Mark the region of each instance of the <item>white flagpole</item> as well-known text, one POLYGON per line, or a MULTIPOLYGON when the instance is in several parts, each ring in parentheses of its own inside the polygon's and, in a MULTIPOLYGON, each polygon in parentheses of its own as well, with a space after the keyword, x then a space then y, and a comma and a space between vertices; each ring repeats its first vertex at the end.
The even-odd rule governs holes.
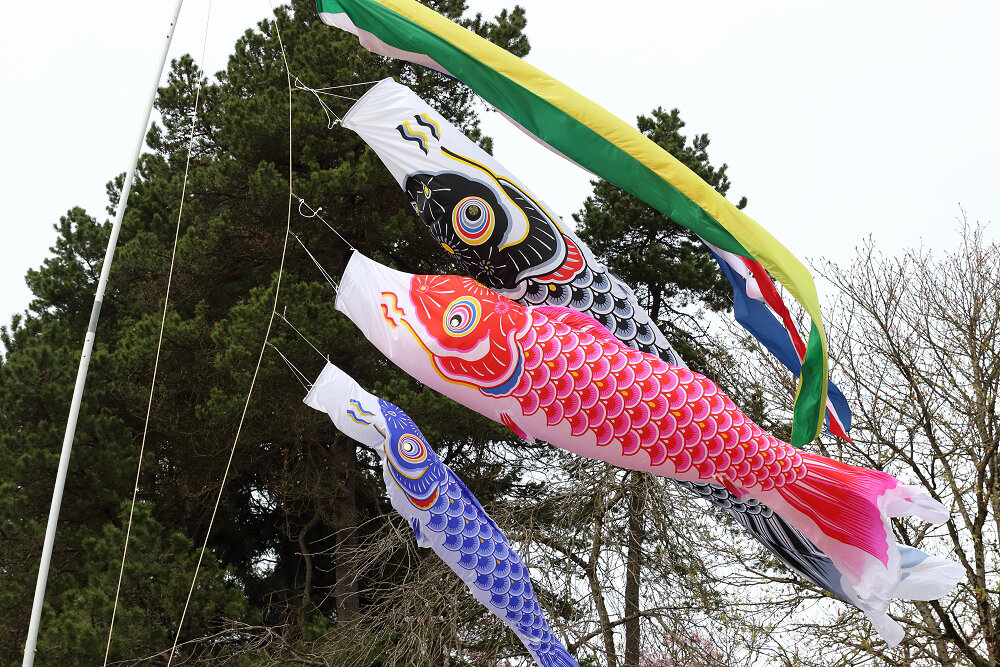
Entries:
POLYGON ((126 205, 134 177, 135 170, 145 139, 146 132, 172 38, 183 0, 177 0, 162 48, 155 75, 135 142, 131 159, 117 207, 82 352, 60 458, 40 563, 22 667, 33 667, 45 592, 58 519, 79 412, 102 303, 126 205))

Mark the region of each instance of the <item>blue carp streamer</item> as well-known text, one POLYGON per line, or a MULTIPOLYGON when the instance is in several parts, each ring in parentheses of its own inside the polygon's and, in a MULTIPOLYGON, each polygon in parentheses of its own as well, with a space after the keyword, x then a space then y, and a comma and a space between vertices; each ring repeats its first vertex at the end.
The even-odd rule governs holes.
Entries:
POLYGON ((475 598, 512 629, 541 667, 580 667, 551 630, 535 595, 527 568, 502 531, 457 475, 441 461, 410 417, 394 404, 367 393, 335 366, 328 364, 304 400, 308 405, 329 414, 339 429, 378 452, 383 465, 383 475, 392 505, 413 529, 418 545, 431 548, 466 583, 475 598))

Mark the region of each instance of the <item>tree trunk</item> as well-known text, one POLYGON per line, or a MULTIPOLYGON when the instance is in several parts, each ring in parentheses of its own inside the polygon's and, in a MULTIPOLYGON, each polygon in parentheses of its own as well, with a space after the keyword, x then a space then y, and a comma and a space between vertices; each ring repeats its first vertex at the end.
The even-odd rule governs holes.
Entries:
POLYGON ((629 471, 628 526, 628 545, 626 565, 626 576, 624 598, 625 630, 624 667, 638 667, 640 656, 640 584, 642 561, 642 549, 645 536, 645 526, 644 515, 646 495, 644 474, 637 471, 629 471))
POLYGON ((343 622, 351 622, 359 613, 358 585, 355 561, 357 546, 357 525, 356 494, 357 478, 360 471, 355 444, 345 438, 339 438, 334 443, 331 450, 335 460, 339 477, 337 486, 344 493, 337 504, 337 525, 334 597, 336 602, 337 620, 343 622))
POLYGON ((307 618, 313 609, 311 597, 312 592, 313 566, 312 555, 309 550, 308 533, 320 522, 321 518, 319 514, 314 514, 313 518, 299 531, 298 540, 301 555, 304 561, 304 572, 303 594, 298 616, 298 628, 304 627, 307 618))

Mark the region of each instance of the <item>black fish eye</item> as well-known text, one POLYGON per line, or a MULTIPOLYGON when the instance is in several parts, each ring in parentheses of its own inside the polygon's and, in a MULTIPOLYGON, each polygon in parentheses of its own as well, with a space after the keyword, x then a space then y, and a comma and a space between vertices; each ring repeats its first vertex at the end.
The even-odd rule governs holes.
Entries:
POLYGON ((466 208, 465 213, 466 217, 471 221, 478 220, 482 214, 482 210, 479 206, 475 204, 471 204, 466 208))

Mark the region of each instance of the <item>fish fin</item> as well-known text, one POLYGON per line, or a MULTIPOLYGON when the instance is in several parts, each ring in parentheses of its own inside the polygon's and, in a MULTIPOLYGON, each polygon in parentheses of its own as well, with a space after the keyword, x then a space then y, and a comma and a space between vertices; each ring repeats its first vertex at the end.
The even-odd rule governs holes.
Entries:
POLYGON ((718 479, 728 492, 740 500, 749 495, 749 492, 734 485, 732 481, 727 477, 722 477, 718 479))
POLYGON ((621 344, 619 340, 605 327, 597 320, 591 316, 582 312, 559 306, 536 306, 532 309, 541 313, 553 320, 558 320, 572 327, 587 331, 603 342, 612 342, 621 344))
POLYGON ((900 546, 902 578, 896 592, 898 598, 910 600, 935 600, 947 594, 962 580, 966 577, 966 571, 960 564, 944 558, 932 556, 912 547, 900 546))
POLYGON ((518 426, 506 412, 498 412, 500 423, 507 427, 520 438, 529 444, 533 444, 535 440, 532 436, 528 435, 522 428, 518 426))
MULTIPOLYGON (((901 545, 897 547, 900 555, 901 578, 892 597, 907 600, 930 600, 937 599, 949 593, 966 575, 964 568, 956 562, 929 555, 915 548, 901 545)), ((904 629, 887 614, 887 601, 879 600, 867 601, 856 597, 848 584, 843 587, 850 598, 850 602, 862 610, 890 648, 897 646, 904 636, 904 629)))
POLYGON ((770 505, 794 525, 831 559, 858 596, 877 609, 888 603, 901 581, 901 556, 896 544, 890 521, 891 517, 914 516, 932 523, 941 523, 949 519, 946 508, 922 490, 904 485, 888 473, 844 464, 819 455, 799 451, 808 473, 793 483, 761 494, 759 500, 770 505))
POLYGON ((566 247, 566 256, 562 264, 552 273, 534 278, 539 282, 547 283, 552 282, 558 284, 565 284, 571 282, 576 275, 580 273, 585 266, 585 260, 582 253, 576 243, 568 236, 562 234, 566 247))
POLYGON ((553 641, 549 650, 544 653, 539 652, 534 654, 537 661, 541 667, 579 667, 579 664, 557 640, 553 637, 553 641))
POLYGON ((421 529, 421 525, 419 519, 415 517, 411 517, 410 522, 411 528, 413 529, 418 546, 425 547, 431 547, 431 542, 429 538, 421 529))

